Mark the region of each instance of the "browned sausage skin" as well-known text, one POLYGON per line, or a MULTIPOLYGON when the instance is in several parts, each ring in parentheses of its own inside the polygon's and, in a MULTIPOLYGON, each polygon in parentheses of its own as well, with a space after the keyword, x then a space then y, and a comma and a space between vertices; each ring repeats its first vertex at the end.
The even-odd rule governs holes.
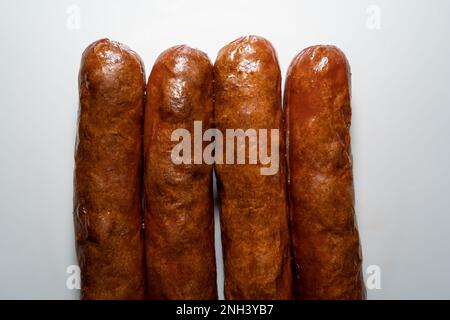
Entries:
POLYGON ((79 122, 75 158, 75 180, 74 215, 77 253, 80 267, 82 284, 81 299, 145 299, 145 288, 143 239, 141 235, 142 215, 141 198, 142 126, 143 104, 145 92, 145 78, 142 64, 138 55, 122 44, 105 39, 92 43, 83 53, 79 75, 79 91, 80 99, 79 122))
POLYGON ((150 299, 217 299, 215 255, 214 248, 214 227, 212 181, 212 164, 194 164, 192 151, 192 164, 176 164, 172 161, 171 152, 178 141, 171 141, 171 136, 175 129, 186 128, 193 138, 194 121, 202 121, 203 131, 211 127, 213 113, 212 66, 206 54, 198 50, 185 46, 175 46, 163 52, 156 61, 148 81, 148 97, 145 114, 144 155, 144 173, 147 272, 148 282, 148 295, 150 299))
POLYGON ((221 210, 221 222, 225 275, 225 299, 290 299, 292 295, 292 280, 290 255, 286 185, 284 140, 282 136, 283 128, 283 118, 281 104, 281 79, 279 66, 275 51, 267 40, 256 36, 248 36, 237 39, 220 50, 214 67, 215 75, 215 125, 223 133, 228 129, 278 129, 280 133, 280 163, 278 173, 271 175, 261 175, 261 165, 249 164, 249 157, 246 153, 246 164, 215 164, 218 179, 221 210))
POLYGON ((304 50, 293 60, 288 71, 285 90, 285 108, 288 120, 288 146, 289 188, 291 208, 292 232, 297 275, 295 280, 297 299, 365 299, 365 288, 362 280, 361 265, 362 258, 354 211, 354 197, 350 135, 351 110, 350 105, 350 70, 345 55, 335 46, 313 46, 304 50))

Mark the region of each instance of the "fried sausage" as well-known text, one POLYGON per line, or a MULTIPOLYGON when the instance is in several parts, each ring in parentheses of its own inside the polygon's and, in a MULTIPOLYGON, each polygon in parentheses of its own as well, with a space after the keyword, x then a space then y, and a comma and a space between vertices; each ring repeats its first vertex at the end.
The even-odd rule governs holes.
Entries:
POLYGON ((302 51, 292 62, 288 71, 285 89, 285 109, 287 113, 288 160, 289 172, 289 190, 291 209, 292 233, 296 271, 295 285, 297 299, 361 299, 365 297, 365 288, 362 280, 361 265, 362 258, 354 211, 354 196, 350 139, 351 110, 350 105, 350 69, 345 56, 338 48, 331 46, 313 46, 302 51))
POLYGON ((143 108, 145 91, 145 78, 142 64, 138 55, 122 44, 105 39, 90 44, 83 53, 79 75, 79 90, 80 102, 78 132, 75 155, 75 179, 74 216, 77 254, 81 272, 81 299, 145 299, 144 257, 142 227, 141 185, 143 108))
POLYGON ((147 271, 148 297, 152 299, 217 299, 216 273, 214 239, 214 224, 212 182, 213 163, 194 163, 194 149, 188 157, 188 162, 178 163, 172 156, 174 148, 180 142, 172 140, 172 134, 178 129, 186 129, 194 145, 194 121, 200 121, 204 130, 211 127, 213 114, 212 65, 205 53, 183 45, 170 48, 162 53, 155 63, 148 81, 148 98, 145 111, 144 140, 144 179, 147 271))
POLYGON ((217 161, 215 166, 218 182, 221 210, 221 225, 225 275, 225 299, 290 299, 292 295, 292 279, 286 183, 286 171, 283 131, 283 117, 281 103, 281 81, 280 70, 275 50, 267 40, 256 36, 248 36, 237 39, 220 50, 214 67, 215 81, 215 125, 224 135, 227 129, 256 129, 276 129, 280 130, 279 149, 279 170, 273 175, 261 175, 262 163, 252 164, 249 158, 250 151, 246 152, 246 164, 221 164, 217 161))

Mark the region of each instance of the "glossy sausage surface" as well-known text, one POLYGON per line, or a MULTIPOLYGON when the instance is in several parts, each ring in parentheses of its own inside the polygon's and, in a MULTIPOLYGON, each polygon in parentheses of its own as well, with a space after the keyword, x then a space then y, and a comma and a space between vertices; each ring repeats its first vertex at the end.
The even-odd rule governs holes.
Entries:
POLYGON ((79 87, 80 103, 78 132, 75 155, 75 179, 74 216, 77 254, 81 272, 81 299, 145 299, 145 289, 143 238, 141 234, 142 218, 141 193, 142 134, 143 108, 145 89, 145 76, 140 58, 125 45, 105 39, 90 44, 83 53, 79 75, 79 87))
POLYGON ((279 129, 279 167, 274 175, 261 175, 262 163, 250 164, 248 146, 245 164, 237 164, 237 158, 233 164, 215 164, 218 180, 221 210, 221 223, 225 276, 225 299, 290 299, 292 295, 292 283, 286 186, 285 159, 283 132, 283 117, 281 103, 281 81, 280 70, 274 48, 267 40, 256 36, 248 36, 237 39, 220 50, 214 67, 215 77, 215 125, 225 135, 226 129, 256 129, 279 129))
POLYGON ((362 257, 354 210, 354 197, 350 135, 351 112, 350 103, 350 70, 346 57, 338 48, 331 46, 313 46, 302 51, 293 61, 288 71, 285 90, 285 108, 288 120, 288 148, 289 188, 296 275, 295 283, 297 299, 361 299, 365 297, 365 288, 362 280, 361 265, 362 257))
MULTIPOLYGON (((214 247, 214 225, 212 183, 213 164, 207 164, 200 159, 194 164, 194 121, 201 121, 203 132, 211 127, 213 114, 212 66, 206 54, 198 50, 183 45, 170 48, 162 53, 156 61, 148 81, 147 92, 148 96, 145 113, 144 156, 144 175, 146 242, 146 250, 148 295, 149 299, 217 299, 215 254, 214 247), (191 148, 190 163, 177 163, 172 160, 172 150, 182 140, 171 141, 172 133, 178 129, 186 130, 190 137, 189 146, 191 148)), ((204 145, 200 143, 201 150, 204 145)))

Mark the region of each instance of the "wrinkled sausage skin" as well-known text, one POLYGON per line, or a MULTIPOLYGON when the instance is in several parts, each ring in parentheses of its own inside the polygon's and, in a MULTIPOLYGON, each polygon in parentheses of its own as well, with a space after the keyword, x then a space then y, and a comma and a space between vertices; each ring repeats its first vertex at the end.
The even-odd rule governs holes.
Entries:
POLYGON ((122 44, 105 39, 91 43, 83 53, 79 75, 79 90, 80 102, 78 132, 75 155, 74 214, 77 256, 81 270, 81 299, 145 299, 144 253, 142 231, 141 182, 143 109, 145 90, 145 78, 142 64, 138 55, 122 44))
POLYGON ((285 90, 285 108, 287 115, 289 186, 294 254, 296 269, 295 284, 297 299, 361 299, 365 297, 365 288, 362 280, 361 265, 362 258, 354 211, 354 197, 350 135, 351 110, 350 105, 350 69, 345 56, 338 48, 331 46, 313 46, 302 51, 292 62, 288 71, 285 90))
POLYGON ((155 63, 148 81, 148 98, 145 111, 144 156, 144 174, 147 278, 149 299, 217 299, 216 272, 214 244, 214 224, 212 182, 213 164, 194 164, 194 151, 191 151, 191 164, 176 164, 172 161, 171 152, 178 141, 171 141, 171 136, 175 129, 185 129, 189 131, 192 145, 194 140, 193 121, 202 121, 203 131, 211 127, 213 114, 212 65, 205 53, 183 45, 170 48, 162 53, 155 63))
POLYGON ((292 299, 292 283, 287 199, 286 190, 286 171, 283 131, 283 116, 281 104, 281 81, 280 70, 275 51, 267 40, 256 36, 248 36, 237 39, 220 50, 214 66, 215 82, 215 125, 225 135, 226 129, 278 129, 280 133, 279 171, 272 175, 260 175, 261 164, 249 164, 248 153, 246 155, 246 164, 215 164, 218 181, 221 210, 221 225, 225 275, 225 299, 292 299))

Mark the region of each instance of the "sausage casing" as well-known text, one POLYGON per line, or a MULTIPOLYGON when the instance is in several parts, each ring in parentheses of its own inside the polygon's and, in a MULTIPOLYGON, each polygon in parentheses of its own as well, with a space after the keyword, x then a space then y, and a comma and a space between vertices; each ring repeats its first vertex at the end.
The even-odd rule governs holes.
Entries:
POLYGON ((288 130, 287 134, 288 140, 289 189, 291 208, 292 234, 296 267, 296 276, 295 283, 297 299, 361 299, 365 297, 365 288, 362 280, 361 265, 362 258, 359 239, 354 212, 354 195, 350 138, 351 109, 350 104, 350 69, 345 56, 338 48, 331 46, 313 46, 304 50, 293 60, 288 71, 285 90, 285 109, 287 113, 288 130))
POLYGON ((144 175, 146 250, 148 295, 150 299, 217 299, 215 254, 214 247, 214 224, 212 182, 212 164, 194 163, 194 152, 191 153, 191 163, 174 164, 171 154, 178 141, 171 141, 172 133, 179 128, 189 130, 192 145, 194 142, 194 121, 201 121, 203 130, 211 128, 213 112, 212 66, 206 54, 198 50, 185 46, 176 46, 167 50, 160 55, 155 63, 148 81, 144 136, 144 175))
POLYGON ((81 272, 81 299, 145 299, 145 289, 143 238, 141 233, 142 219, 141 193, 142 133, 143 107, 145 91, 145 76, 140 58, 126 46, 106 39, 102 39, 90 45, 83 53, 79 75, 79 90, 80 100, 79 119, 75 158, 75 179, 74 216, 77 254, 81 272))
POLYGON ((220 50, 214 67, 215 75, 215 126, 225 135, 226 129, 256 129, 276 129, 280 130, 279 151, 279 169, 274 175, 261 175, 261 163, 251 164, 247 152, 245 164, 221 164, 216 162, 215 168, 217 173, 221 210, 221 225, 225 275, 225 299, 290 299, 292 294, 292 283, 286 186, 285 159, 283 132, 283 116, 281 104, 281 81, 280 70, 275 51, 269 41, 256 36, 248 36, 237 39, 220 50))

